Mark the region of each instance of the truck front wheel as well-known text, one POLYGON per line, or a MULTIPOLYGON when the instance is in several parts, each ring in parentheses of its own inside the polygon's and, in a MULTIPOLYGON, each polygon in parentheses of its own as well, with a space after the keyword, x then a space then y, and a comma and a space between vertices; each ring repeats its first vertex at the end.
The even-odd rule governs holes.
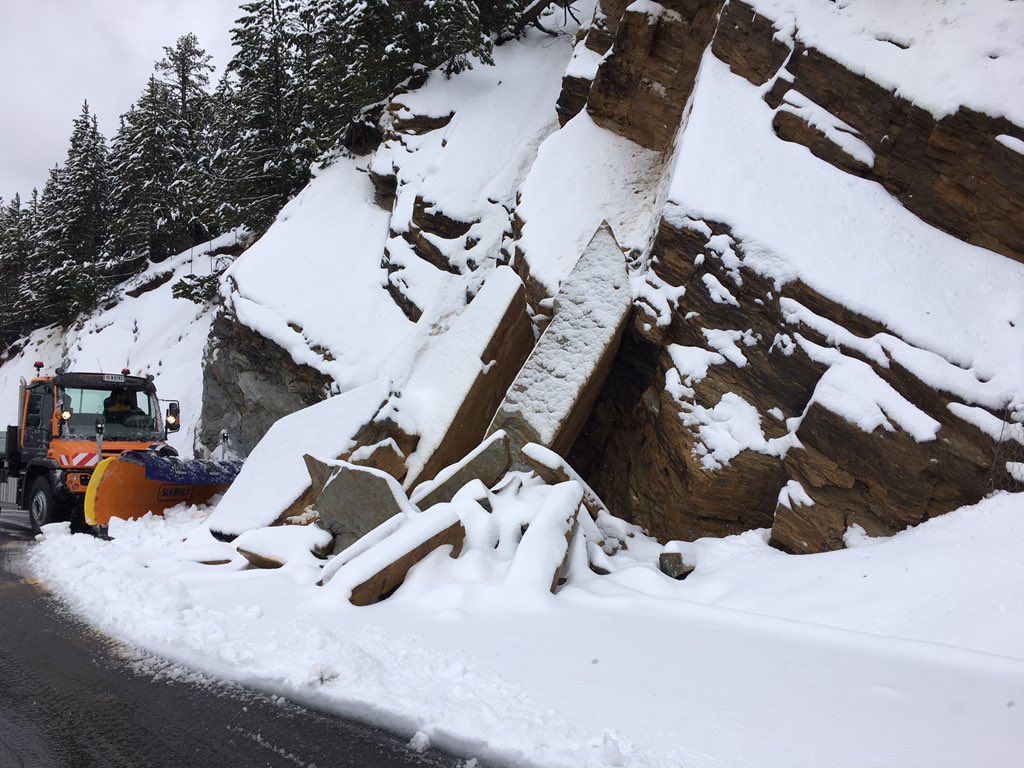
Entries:
POLYGON ((31 528, 35 534, 41 533, 41 527, 58 520, 58 508, 49 482, 46 477, 38 477, 33 484, 29 504, 29 515, 31 528))

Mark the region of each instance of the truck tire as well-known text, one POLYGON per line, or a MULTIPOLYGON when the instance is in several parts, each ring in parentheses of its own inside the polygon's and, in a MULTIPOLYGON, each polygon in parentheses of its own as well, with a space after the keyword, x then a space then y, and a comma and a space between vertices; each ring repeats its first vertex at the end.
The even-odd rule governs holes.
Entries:
POLYGON ((40 534, 43 526, 58 520, 58 511, 49 480, 44 475, 36 479, 32 487, 29 499, 29 518, 32 531, 36 534, 40 534))

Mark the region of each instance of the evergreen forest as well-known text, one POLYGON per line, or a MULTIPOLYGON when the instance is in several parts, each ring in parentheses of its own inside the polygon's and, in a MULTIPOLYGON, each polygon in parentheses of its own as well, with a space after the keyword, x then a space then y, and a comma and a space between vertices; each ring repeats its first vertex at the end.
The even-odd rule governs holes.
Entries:
POLYGON ((478 63, 490 64, 493 46, 519 34, 550 2, 535 0, 252 0, 241 5, 232 33, 233 57, 214 82, 215 65, 194 34, 186 34, 167 47, 135 102, 122 115, 112 138, 103 136, 86 100, 73 123, 65 162, 51 169, 44 187, 24 199, 17 193, 0 205, 0 350, 37 327, 69 324, 81 313, 97 308, 121 283, 148 265, 238 227, 258 235, 309 179, 311 165, 347 148, 358 151, 375 135, 375 111, 399 85, 420 73, 437 70, 449 77, 478 63))

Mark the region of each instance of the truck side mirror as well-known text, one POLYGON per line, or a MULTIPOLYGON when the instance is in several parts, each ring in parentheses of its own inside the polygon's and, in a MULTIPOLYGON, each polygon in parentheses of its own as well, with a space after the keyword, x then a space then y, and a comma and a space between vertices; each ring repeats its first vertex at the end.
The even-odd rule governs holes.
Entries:
POLYGON ((176 401, 169 402, 165 418, 166 431, 169 433, 180 431, 180 404, 176 401))

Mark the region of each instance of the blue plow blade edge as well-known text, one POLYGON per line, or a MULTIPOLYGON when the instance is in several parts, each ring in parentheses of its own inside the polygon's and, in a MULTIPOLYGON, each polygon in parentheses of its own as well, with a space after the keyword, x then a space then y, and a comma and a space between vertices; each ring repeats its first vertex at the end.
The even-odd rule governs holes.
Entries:
POLYGON ((237 476, 242 466, 241 461, 185 460, 175 457, 162 457, 151 451, 130 451, 120 455, 118 459, 144 466, 146 480, 156 481, 166 483, 196 485, 230 485, 237 476))

